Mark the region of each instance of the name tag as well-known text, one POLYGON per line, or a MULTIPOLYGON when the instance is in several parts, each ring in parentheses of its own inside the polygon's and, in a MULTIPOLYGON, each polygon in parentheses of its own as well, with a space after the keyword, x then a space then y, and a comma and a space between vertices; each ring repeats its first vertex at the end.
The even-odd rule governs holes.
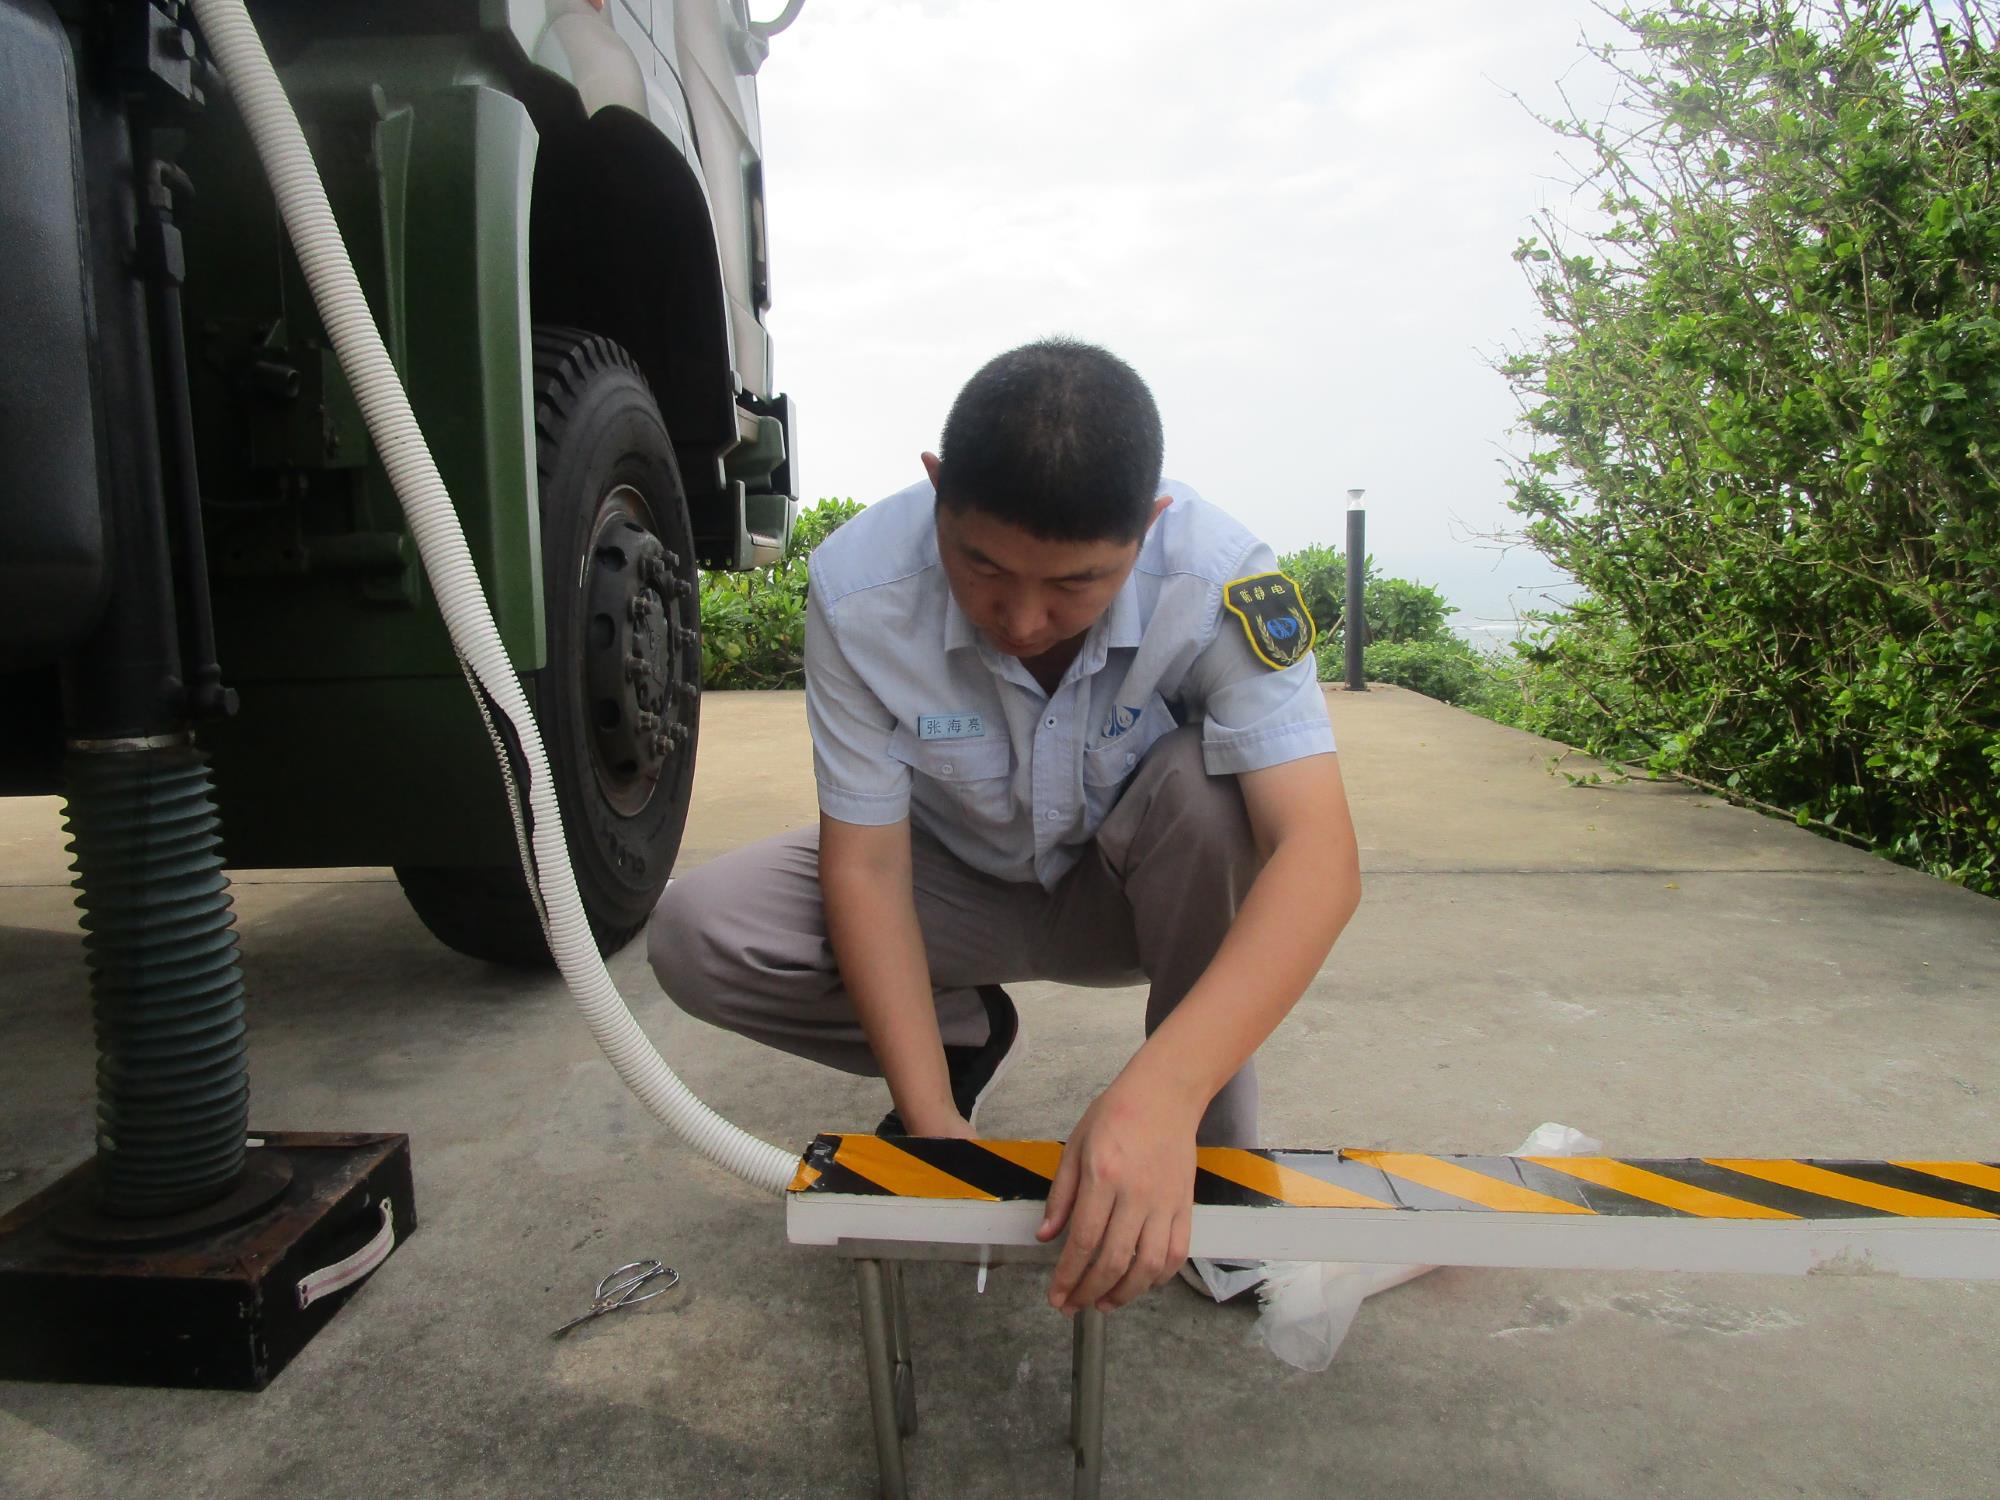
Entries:
POLYGON ((953 715, 920 715, 918 723, 918 738, 924 741, 984 738, 983 716, 975 714, 953 715))

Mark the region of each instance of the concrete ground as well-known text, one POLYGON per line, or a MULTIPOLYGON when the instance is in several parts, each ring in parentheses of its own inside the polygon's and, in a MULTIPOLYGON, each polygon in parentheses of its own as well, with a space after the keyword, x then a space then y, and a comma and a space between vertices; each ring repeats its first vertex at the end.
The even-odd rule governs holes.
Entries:
MULTIPOLYGON (((875 1482, 847 1266, 785 1245, 779 1208, 674 1146, 621 1089, 556 983, 459 960, 426 937, 383 872, 243 873, 235 890, 252 1005, 253 1120, 264 1129, 401 1129, 412 1136, 422 1228, 267 1392, 255 1396, 0 1383, 0 1495, 868 1496, 875 1482), (683 1271, 683 1290, 550 1341, 613 1264, 654 1254, 683 1271)), ((2000 1157, 2000 905, 1704 797, 1660 785, 1573 788, 1547 770, 1554 747, 1399 690, 1331 699, 1368 869, 1366 902, 1319 979, 1262 1058, 1272 1143, 1506 1151, 1541 1120, 1570 1122, 1626 1154, 2000 1157)), ((2000 1286, 1839 1278, 1786 1279, 1443 1270, 1369 1302, 1330 1372, 1304 1375, 1246 1342, 1252 1315, 1171 1287, 1112 1319, 1107 1494, 1182 1497, 1990 1497, 1992 1393, 2000 1367, 2000 1286)), ((911 1270, 923 1427, 910 1452, 916 1493, 931 1497, 1066 1495, 1067 1325, 1043 1304, 1040 1273, 999 1271, 984 1298, 957 1267, 911 1270)), ((87 998, 54 803, 0 802, 0 1207, 38 1189, 89 1151, 92 1065, 87 998)), ((877 1118, 883 1091, 713 1033, 671 1010, 634 945, 612 967, 642 1020, 699 1094, 751 1130, 788 1143, 877 1118)), ((686 865, 813 816, 802 703, 796 695, 710 695, 686 865)), ((1029 986, 1020 995, 1033 1050, 984 1117, 994 1135, 1060 1135, 1138 1040, 1139 994, 1029 986)))

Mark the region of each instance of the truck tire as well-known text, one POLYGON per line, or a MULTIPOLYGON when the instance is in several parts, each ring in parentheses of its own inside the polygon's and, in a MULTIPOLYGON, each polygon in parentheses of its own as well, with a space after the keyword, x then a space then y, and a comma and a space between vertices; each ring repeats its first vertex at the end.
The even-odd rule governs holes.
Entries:
MULTIPOLYGON (((619 949, 643 927, 671 872, 684 830, 695 760, 700 683, 699 587, 685 494, 666 426, 632 357, 611 340, 581 330, 540 326, 534 332, 533 401, 537 448, 548 662, 528 680, 550 763, 577 886, 601 953, 619 949)), ((396 873, 419 919, 442 942, 468 956, 510 965, 546 965, 552 960, 519 867, 489 868, 398 867, 396 873)))

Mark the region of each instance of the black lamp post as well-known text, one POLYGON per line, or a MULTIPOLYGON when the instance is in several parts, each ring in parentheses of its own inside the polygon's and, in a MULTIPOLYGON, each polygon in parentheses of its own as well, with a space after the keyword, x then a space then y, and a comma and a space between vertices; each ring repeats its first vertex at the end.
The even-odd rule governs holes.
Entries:
POLYGON ((1352 488, 1347 491, 1348 500, 1346 554, 1346 593, 1344 615, 1346 686, 1348 691, 1359 692, 1367 690, 1363 669, 1363 651, 1366 627, 1363 609, 1363 596, 1365 553, 1365 510, 1362 504, 1364 488, 1352 488))

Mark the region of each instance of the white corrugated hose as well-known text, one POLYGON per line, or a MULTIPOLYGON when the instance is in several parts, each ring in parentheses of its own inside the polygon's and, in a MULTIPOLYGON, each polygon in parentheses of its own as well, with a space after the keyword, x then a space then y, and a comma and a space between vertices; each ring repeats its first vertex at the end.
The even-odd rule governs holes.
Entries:
POLYGON ((404 510, 455 648, 472 676, 514 732, 528 766, 526 794, 532 820, 531 888, 539 889, 552 954, 595 1039, 624 1082, 652 1112, 700 1154, 757 1187, 781 1193, 795 1172, 796 1157, 739 1129, 701 1102, 669 1068, 635 1021, 600 958, 574 881, 544 745, 498 633, 448 494, 370 313, 295 113, 241 0, 192 0, 192 9, 260 155, 320 314, 404 510))

